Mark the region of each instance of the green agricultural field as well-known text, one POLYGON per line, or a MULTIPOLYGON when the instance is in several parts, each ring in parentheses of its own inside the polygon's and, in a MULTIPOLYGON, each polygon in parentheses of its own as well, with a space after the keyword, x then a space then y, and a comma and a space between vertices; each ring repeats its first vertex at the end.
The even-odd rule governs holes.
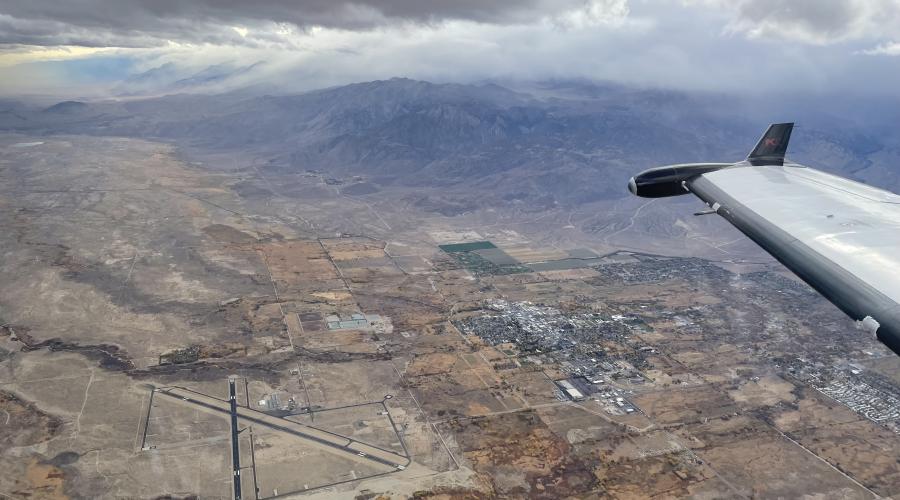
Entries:
POLYGON ((468 270, 477 276, 498 275, 502 275, 532 272, 531 270, 517 263, 499 265, 494 263, 477 253, 478 250, 493 249, 498 248, 489 241, 473 242, 438 246, 439 248, 450 255, 468 270))
POLYGON ((497 248, 494 244, 489 241, 478 241, 476 242, 462 243, 454 244, 440 245, 439 248, 443 251, 449 254, 468 252, 485 249, 492 249, 497 248))

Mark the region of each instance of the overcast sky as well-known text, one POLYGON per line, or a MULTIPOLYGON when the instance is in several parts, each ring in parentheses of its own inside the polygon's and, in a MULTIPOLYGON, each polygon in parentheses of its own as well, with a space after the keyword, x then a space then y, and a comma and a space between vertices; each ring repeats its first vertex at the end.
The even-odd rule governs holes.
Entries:
POLYGON ((900 87, 900 0, 211 0, 0 0, 0 93, 46 92, 75 94, 105 91, 120 81, 162 66, 151 76, 188 75, 220 63, 231 69, 261 63, 231 81, 231 85, 267 82, 300 90, 336 84, 400 76, 441 81, 465 82, 498 79, 590 78, 662 87, 745 92, 798 91, 827 94, 888 94, 900 87))

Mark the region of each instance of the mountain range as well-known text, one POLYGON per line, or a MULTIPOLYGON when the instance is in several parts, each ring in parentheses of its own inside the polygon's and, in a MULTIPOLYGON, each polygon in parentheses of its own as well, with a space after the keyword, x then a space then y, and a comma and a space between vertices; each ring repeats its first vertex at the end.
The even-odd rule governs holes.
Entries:
MULTIPOLYGON (((633 88, 616 84, 581 81, 557 81, 467 84, 441 84, 397 78, 389 80, 360 83, 295 94, 268 94, 251 89, 212 95, 187 93, 148 98, 123 98, 90 102, 66 101, 46 107, 14 101, 0 101, 0 129, 31 134, 84 134, 146 138, 174 143, 187 151, 239 152, 260 159, 265 168, 293 171, 315 170, 337 176, 357 175, 376 186, 438 187, 447 190, 491 192, 497 204, 514 200, 536 200, 545 205, 568 205, 627 196, 623 187, 631 174, 657 164, 699 161, 735 161, 744 157, 768 122, 795 119, 799 122, 790 149, 792 159, 897 191, 900 179, 894 167, 900 159, 900 141, 890 125, 897 114, 888 107, 852 116, 852 106, 840 102, 841 108, 824 113, 820 102, 787 99, 738 98, 734 96, 633 88)), ((218 74, 213 69, 199 76, 215 80, 218 74)))

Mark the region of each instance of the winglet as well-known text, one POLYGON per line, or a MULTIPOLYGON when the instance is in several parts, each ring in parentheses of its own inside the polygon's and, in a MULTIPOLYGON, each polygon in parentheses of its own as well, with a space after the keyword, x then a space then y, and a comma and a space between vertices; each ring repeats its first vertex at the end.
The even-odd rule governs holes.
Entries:
POLYGON ((753 166, 766 165, 783 165, 786 151, 790 138, 794 123, 771 124, 747 159, 753 166))

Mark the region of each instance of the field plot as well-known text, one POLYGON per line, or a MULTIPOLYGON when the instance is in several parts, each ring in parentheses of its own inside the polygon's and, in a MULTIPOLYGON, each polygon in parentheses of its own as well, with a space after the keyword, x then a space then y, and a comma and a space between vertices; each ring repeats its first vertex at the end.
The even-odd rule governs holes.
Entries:
POLYGON ((843 406, 807 388, 799 400, 795 409, 790 409, 777 413, 774 421, 776 427, 824 459, 878 494, 887 497, 900 495, 900 437, 893 433, 865 419, 843 406))
POLYGON ((439 245, 440 249, 454 258, 457 262, 476 276, 502 275, 532 272, 531 270, 523 266, 514 258, 508 255, 489 241, 479 241, 475 242, 439 245))
POLYGON ((541 496, 563 497, 582 494, 599 488, 590 464, 569 454, 569 445, 549 429, 533 411, 523 411, 509 414, 456 420, 440 425, 446 432, 453 432, 460 452, 470 466, 490 481, 493 489, 499 496, 514 497, 541 496))
POLYGON ((405 375, 410 389, 422 403, 422 408, 433 419, 444 419, 453 416, 474 416, 523 408, 525 403, 522 397, 498 375, 494 368, 481 357, 473 354, 461 354, 457 355, 435 353, 419 356, 408 365, 405 375))
POLYGON ((265 298, 235 298, 219 308, 211 317, 210 321, 221 322, 222 328, 234 333, 251 336, 254 338, 283 336, 285 328, 281 309, 273 295, 265 298))
POLYGON ((334 290, 341 290, 345 288, 340 276, 320 243, 316 241, 289 241, 285 242, 271 242, 255 246, 263 256, 276 286, 280 297, 286 299, 296 299, 312 292, 326 292, 334 290))
POLYGON ((307 332, 313 332, 322 331, 326 329, 323 315, 317 311, 306 311, 308 312, 296 313, 300 322, 301 322, 303 330, 307 332))
POLYGON ((472 369, 442 374, 430 375, 409 378, 410 388, 422 404, 423 409, 432 419, 440 419, 455 416, 461 416, 482 415, 494 412, 499 412, 510 409, 494 394, 499 392, 499 386, 485 386, 486 382, 472 369))
POLYGON ((794 403, 797 397, 792 393, 796 389, 795 385, 779 377, 773 376, 758 377, 754 380, 746 381, 727 393, 740 406, 746 408, 767 407, 777 405, 781 403, 794 403))
POLYGON ((587 445, 596 441, 607 440, 619 440, 624 439, 626 431, 624 426, 598 418, 596 414, 591 413, 575 405, 565 402, 557 402, 559 404, 544 406, 533 411, 540 416, 542 422, 559 437, 563 438, 572 445, 583 443, 587 445))
POLYGON ((489 241, 475 241, 477 242, 459 243, 438 245, 440 249, 449 254, 456 253, 470 252, 478 250, 494 249, 498 248, 494 244, 489 241))
POLYGON ((489 248, 476 250, 473 252, 476 253, 483 258, 498 266, 507 266, 519 264, 519 261, 509 255, 499 248, 489 248))
POLYGON ((349 237, 347 238, 324 238, 320 240, 322 245, 335 262, 340 262, 357 260, 362 259, 375 259, 387 256, 384 251, 386 243, 381 241, 365 238, 357 238, 349 237))
POLYGON ((509 255, 517 260, 517 261, 527 263, 549 261, 564 259, 571 256, 567 252, 551 249, 537 249, 521 245, 504 247, 504 251, 509 255))
POLYGON ((449 270, 441 271, 431 276, 431 283, 433 283, 438 293, 449 303, 463 303, 467 302, 478 303, 480 299, 489 298, 500 298, 499 294, 488 287, 475 281, 469 273, 463 270, 455 270, 449 270))
POLYGON ((327 408, 358 404, 362 402, 381 401, 387 395, 398 395, 401 390, 399 377, 393 364, 382 355, 360 354, 338 362, 329 361, 327 355, 323 354, 320 361, 308 361, 303 363, 304 382, 312 405, 327 408))
POLYGON ((583 268, 579 269, 571 269, 542 271, 539 274, 542 278, 548 280, 562 281, 567 280, 582 280, 595 278, 599 275, 596 270, 588 268, 583 268))
MULTIPOLYGON (((420 330, 430 325, 442 322, 446 319, 445 306, 445 298, 432 289, 427 279, 420 276, 402 276, 391 279, 382 279, 363 284, 357 283, 352 284, 354 296, 358 302, 361 310, 370 313, 376 313, 386 320, 390 319, 391 330, 420 330)), ((391 333, 386 331, 381 333, 391 333)))
POLYGON ((736 494, 729 489, 728 485, 715 477, 713 470, 684 453, 674 453, 669 455, 655 455, 642 458, 620 460, 597 468, 597 475, 610 497, 625 499, 655 497, 666 498, 732 498, 736 494))
POLYGON ((715 467, 716 471, 743 495, 751 497, 772 497, 795 498, 801 495, 836 493, 843 498, 872 498, 871 493, 828 463, 781 435, 761 421, 744 416, 731 418, 722 418, 689 425, 680 429, 676 434, 690 437, 684 440, 698 456, 715 467))
POLYGON ((418 377, 426 375, 432 375, 448 373, 453 369, 455 365, 462 363, 461 359, 455 353, 429 353, 416 356, 412 361, 408 363, 405 372, 406 376, 411 377, 418 377))
POLYGON ((528 369, 515 370, 502 374, 504 381, 514 388, 524 401, 533 406, 558 402, 558 400, 554 395, 557 388, 553 383, 545 374, 540 371, 528 369))
POLYGON ((380 347, 373 339, 372 331, 354 330, 343 330, 329 331, 312 331, 306 332, 299 341, 295 341, 295 345, 304 349, 310 349, 318 352, 339 351, 343 353, 366 353, 375 354, 380 351, 380 347))
POLYGON ((309 322, 301 326, 306 330, 309 325, 309 330, 316 331, 326 327, 324 320, 326 316, 334 314, 348 314, 360 311, 359 307, 352 294, 347 288, 325 291, 314 291, 304 295, 302 299, 288 301, 281 303, 281 309, 288 315, 292 314, 301 315, 296 319, 300 322, 309 322))
POLYGON ((425 257, 412 255, 414 256, 393 256, 392 258, 395 264, 403 271, 409 274, 426 273, 433 270, 433 264, 427 259, 425 257))
POLYGON ((639 394, 634 399, 635 404, 639 407, 655 421, 664 424, 678 424, 733 414, 737 411, 737 407, 732 400, 711 386, 703 386, 677 390, 670 389, 639 394))
POLYGON ((384 251, 385 246, 384 242, 362 238, 341 238, 339 239, 324 239, 320 240, 328 255, 338 269, 341 276, 352 283, 363 283, 382 278, 402 275, 403 272, 384 251))

